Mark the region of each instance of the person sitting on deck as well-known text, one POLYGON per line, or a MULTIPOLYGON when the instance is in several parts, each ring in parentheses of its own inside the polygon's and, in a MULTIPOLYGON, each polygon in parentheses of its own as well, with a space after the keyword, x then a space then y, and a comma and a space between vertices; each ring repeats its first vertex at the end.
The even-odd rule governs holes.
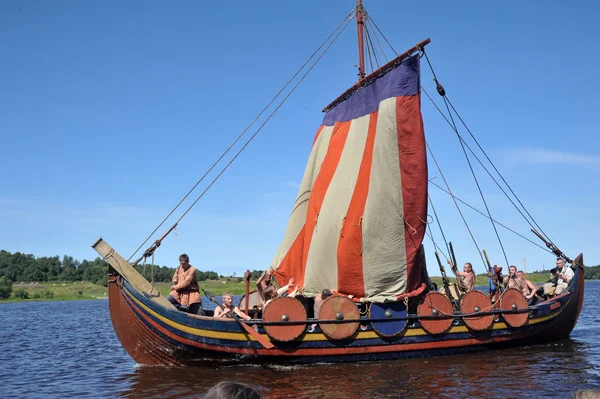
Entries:
POLYGON ((458 271, 457 274, 462 277, 463 282, 467 292, 473 291, 475 286, 475 277, 476 277, 471 263, 465 263, 463 267, 463 272, 458 271))
POLYGON ((518 271, 517 273, 517 277, 522 280, 523 284, 523 294, 526 298, 527 300, 531 302, 532 298, 534 298, 536 294, 538 287, 530 281, 525 278, 524 273, 523 271, 518 271))
POLYGON ((321 291, 322 292, 315 297, 314 305, 313 310, 314 308, 314 318, 318 318, 319 311, 323 302, 329 297, 332 295, 332 291, 326 288, 321 291))
POLYGON ((238 307, 233 305, 233 295, 227 291, 222 294, 223 302, 222 307, 218 306, 214 312, 214 318, 233 318, 233 313, 239 317, 246 320, 251 320, 251 317, 240 311, 238 307))
POLYGON ((498 290, 501 290, 501 286, 503 279, 502 271, 502 267, 495 265, 493 267, 493 272, 492 276, 488 277, 488 282, 489 288, 488 297, 492 302, 496 302, 498 298, 498 294, 499 294, 498 290))
POLYGON ((569 283, 574 276, 573 270, 569 267, 565 267, 565 260, 561 258, 557 258, 556 263, 556 268, 551 269, 552 276, 551 281, 543 285, 544 295, 550 297, 548 296, 558 295, 562 293, 567 287, 569 283))
POLYGON ((522 293, 524 290, 524 284, 523 280, 519 278, 517 274, 517 270, 516 266, 512 265, 509 268, 509 275, 503 277, 503 283, 506 289, 513 288, 518 290, 522 293))
MULTIPOLYGON (((259 293, 264 304, 273 299, 284 295, 288 291, 290 287, 294 286, 295 281, 293 277, 289 280, 288 284, 278 289, 271 285, 267 285, 266 289, 264 287, 263 278, 265 274, 257 281, 256 285, 258 293, 259 293)), ((291 293, 287 296, 293 297, 296 295, 298 287, 296 285, 296 289, 291 293)))
POLYGON ((189 264, 189 257, 186 253, 179 256, 180 265, 176 270, 172 279, 171 293, 165 298, 179 310, 195 314, 205 315, 201 308, 201 297, 199 291, 199 287, 196 274, 196 270, 193 266, 189 264))
POLYGON ((256 283, 257 287, 260 283, 261 289, 262 287, 263 292, 271 285, 272 277, 266 270, 257 281, 256 283))

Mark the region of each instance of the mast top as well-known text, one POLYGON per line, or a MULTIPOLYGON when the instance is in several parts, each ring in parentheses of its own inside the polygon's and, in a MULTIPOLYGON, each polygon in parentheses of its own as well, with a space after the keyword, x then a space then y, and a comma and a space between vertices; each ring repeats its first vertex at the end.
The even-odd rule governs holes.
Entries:
POLYGON ((359 71, 358 74, 358 81, 363 80, 366 74, 365 72, 364 53, 364 35, 363 37, 364 25, 363 10, 362 0, 357 0, 356 15, 357 26, 358 44, 359 65, 358 66, 359 71))

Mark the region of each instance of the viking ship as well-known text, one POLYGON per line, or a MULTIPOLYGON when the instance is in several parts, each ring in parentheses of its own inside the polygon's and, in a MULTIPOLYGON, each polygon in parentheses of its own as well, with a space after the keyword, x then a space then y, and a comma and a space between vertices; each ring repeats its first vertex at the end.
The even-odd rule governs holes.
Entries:
MULTIPOLYGON (((273 298, 249 320, 238 318, 213 318, 209 309, 204 316, 178 310, 135 268, 151 256, 181 218, 137 260, 125 259, 100 237, 92 246, 109 264, 109 306, 112 323, 122 346, 137 363, 147 365, 208 365, 224 363, 301 363, 379 360, 444 355, 539 343, 569 337, 581 310, 584 294, 584 267, 582 254, 572 260, 558 249, 524 208, 522 214, 532 225, 532 231, 547 245, 543 248, 566 262, 575 273, 568 286, 559 296, 541 298, 536 304, 530 304, 520 290, 503 288, 486 255, 482 259, 497 295, 475 290, 466 292, 459 277, 456 284, 450 284, 439 254, 444 252, 434 241, 435 255, 445 286, 439 291, 428 277, 423 242, 428 233, 433 240, 430 211, 438 218, 428 199, 429 182, 427 148, 421 110, 422 99, 421 66, 423 58, 431 65, 424 48, 430 43, 429 38, 367 74, 365 57, 374 57, 376 48, 369 50, 375 25, 360 1, 334 33, 338 34, 352 20, 356 20, 359 49, 358 82, 323 109, 323 121, 317 131, 283 239, 268 272, 281 287, 294 277, 301 295, 273 298), (336 293, 322 301, 318 315, 314 311, 314 300, 326 287, 336 293)), ((451 129, 459 134, 454 121, 461 119, 432 70, 437 90, 448 110, 459 118, 450 118, 451 129)), ((512 195, 514 206, 522 204, 483 151, 497 179, 512 195)), ((453 248, 448 243, 446 257, 453 272, 458 276, 453 248)), ((485 215, 495 229, 500 226, 487 211, 485 215)), ((460 201, 446 185, 447 192, 458 207, 460 201)), ((240 307, 250 313, 247 299, 240 307)), ((247 275, 246 297, 250 297, 247 275)), ((461 146, 467 142, 459 135, 461 146)))

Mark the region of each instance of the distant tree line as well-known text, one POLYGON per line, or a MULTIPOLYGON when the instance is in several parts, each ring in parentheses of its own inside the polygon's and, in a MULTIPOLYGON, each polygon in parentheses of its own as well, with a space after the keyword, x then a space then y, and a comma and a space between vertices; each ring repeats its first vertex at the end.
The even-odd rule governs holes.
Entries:
MULTIPOLYGON (((98 257, 92 261, 85 260, 79 261, 70 256, 65 255, 62 259, 58 256, 37 258, 33 255, 16 252, 12 254, 4 250, 0 250, 0 277, 3 281, 18 282, 71 281, 88 281, 100 285, 107 286, 107 279, 108 265, 102 258, 98 257)), ((150 281, 153 275, 155 282, 170 282, 176 268, 149 264, 143 265, 139 264, 135 268, 150 281)), ((223 277, 213 271, 201 271, 197 270, 197 277, 199 281, 212 280, 218 280, 223 277)), ((256 280, 263 272, 259 270, 254 270, 251 279, 256 280)), ((241 277, 228 278, 241 281, 241 277)))
MULTIPOLYGON (((584 273, 584 277, 587 281, 588 280, 600 279, 600 265, 596 265, 598 266, 585 266, 584 273)), ((538 271, 528 272, 527 274, 543 275, 548 277, 549 280, 551 276, 550 270, 545 270, 543 271, 538 271)))

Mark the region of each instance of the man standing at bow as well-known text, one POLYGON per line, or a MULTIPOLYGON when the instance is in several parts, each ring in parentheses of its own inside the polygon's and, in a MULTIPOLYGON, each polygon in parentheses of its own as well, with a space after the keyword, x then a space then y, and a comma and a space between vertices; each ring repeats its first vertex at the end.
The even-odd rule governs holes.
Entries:
POLYGON ((196 274, 196 270, 193 266, 189 264, 189 256, 183 253, 179 258, 180 265, 175 272, 172 281, 171 291, 166 298, 170 302, 179 310, 186 311, 193 314, 205 315, 201 308, 201 297, 199 291, 199 287, 196 274))

